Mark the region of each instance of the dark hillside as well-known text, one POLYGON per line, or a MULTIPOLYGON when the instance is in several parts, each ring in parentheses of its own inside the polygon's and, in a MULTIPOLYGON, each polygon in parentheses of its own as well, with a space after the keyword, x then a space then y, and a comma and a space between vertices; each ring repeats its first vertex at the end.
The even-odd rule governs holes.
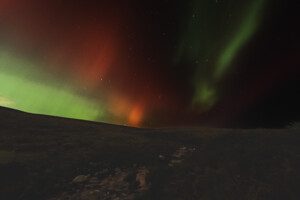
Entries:
POLYGON ((65 199, 79 200, 90 199, 112 200, 131 199, 189 199, 252 199, 299 199, 300 173, 300 144, 299 129, 295 128, 287 129, 266 129, 242 130, 195 128, 165 129, 140 129, 67 119, 30 114, 1 107, 0 112, 0 199, 24 199, 33 200, 50 199, 54 200, 65 199))

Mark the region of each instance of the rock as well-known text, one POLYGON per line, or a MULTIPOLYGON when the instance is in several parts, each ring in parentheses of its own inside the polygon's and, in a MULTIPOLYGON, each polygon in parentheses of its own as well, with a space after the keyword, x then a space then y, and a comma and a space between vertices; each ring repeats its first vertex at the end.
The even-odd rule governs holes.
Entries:
POLYGON ((122 172, 120 168, 116 168, 115 171, 116 174, 118 174, 122 172))
POLYGON ((100 181, 95 177, 93 177, 89 179, 89 182, 92 183, 98 183, 100 181))
POLYGON ((136 175, 136 180, 139 184, 139 189, 142 190, 147 190, 148 188, 148 186, 147 179, 150 172, 149 171, 146 167, 143 167, 139 169, 137 174, 136 175))
POLYGON ((178 164, 182 163, 183 160, 171 160, 171 163, 174 164, 178 164))
POLYGON ((189 150, 185 147, 182 147, 178 149, 173 155, 173 157, 180 158, 184 157, 185 155, 188 151, 189 150))
POLYGON ((82 175, 78 175, 78 176, 74 178, 72 182, 75 183, 82 183, 88 181, 89 177, 90 176, 82 175))
POLYGON ((178 159, 176 160, 171 160, 168 165, 169 167, 173 167, 180 164, 180 162, 181 164, 183 160, 178 159))

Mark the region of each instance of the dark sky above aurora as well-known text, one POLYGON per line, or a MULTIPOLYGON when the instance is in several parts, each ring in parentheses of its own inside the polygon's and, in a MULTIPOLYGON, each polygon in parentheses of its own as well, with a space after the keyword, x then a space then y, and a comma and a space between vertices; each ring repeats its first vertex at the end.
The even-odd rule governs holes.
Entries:
POLYGON ((233 127, 280 126, 292 121, 299 120, 299 99, 298 95, 299 58, 298 3, 280 0, 192 0, 188 1, 154 0, 149 1, 81 0, 0 0, 0 106, 10 107, 28 112, 135 126, 153 127, 160 126, 185 126, 204 125, 233 127))

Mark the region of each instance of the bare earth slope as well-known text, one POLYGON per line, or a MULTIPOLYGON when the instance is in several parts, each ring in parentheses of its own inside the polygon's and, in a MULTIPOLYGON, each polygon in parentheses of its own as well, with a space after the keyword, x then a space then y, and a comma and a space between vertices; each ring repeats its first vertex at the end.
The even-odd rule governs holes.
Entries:
POLYGON ((299 129, 293 129, 271 130, 267 129, 241 130, 195 128, 165 129, 139 129, 74 120, 29 114, 0 107, 0 199, 7 200, 13 199, 48 200, 70 199, 74 200, 93 199, 110 200, 141 199, 186 200, 201 199, 227 199, 234 200, 249 199, 253 200, 260 199, 300 199, 300 140, 299 129))

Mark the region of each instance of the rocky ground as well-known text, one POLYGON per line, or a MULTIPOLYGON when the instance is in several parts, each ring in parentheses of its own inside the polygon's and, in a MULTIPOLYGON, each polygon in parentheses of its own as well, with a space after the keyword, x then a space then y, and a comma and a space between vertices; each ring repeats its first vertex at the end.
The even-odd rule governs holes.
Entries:
POLYGON ((146 200, 167 199, 178 200, 185 199, 189 200, 198 199, 252 199, 300 199, 300 143, 299 128, 294 128, 273 130, 269 129, 239 130, 195 128, 161 129, 139 129, 73 120, 28 114, 8 109, 0 108, 0 199, 59 200, 128 200, 135 199, 146 200))

